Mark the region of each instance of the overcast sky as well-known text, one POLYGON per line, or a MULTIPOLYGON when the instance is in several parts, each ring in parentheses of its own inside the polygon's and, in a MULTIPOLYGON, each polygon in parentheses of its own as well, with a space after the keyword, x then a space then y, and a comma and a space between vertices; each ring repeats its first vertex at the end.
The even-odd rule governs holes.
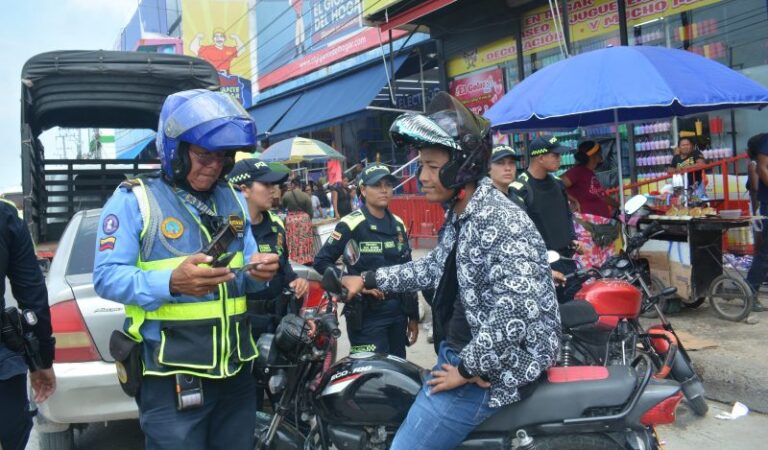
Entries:
MULTIPOLYGON (((13 0, 4 3, 4 10, 0 17, 0 53, 5 59, 0 65, 0 132, 3 156, 0 160, 0 192, 21 184, 20 131, 20 74, 23 64, 31 57, 41 52, 70 49, 112 49, 121 29, 125 26, 137 7, 138 0, 13 0)), ((49 138, 46 142, 54 140, 49 138)))

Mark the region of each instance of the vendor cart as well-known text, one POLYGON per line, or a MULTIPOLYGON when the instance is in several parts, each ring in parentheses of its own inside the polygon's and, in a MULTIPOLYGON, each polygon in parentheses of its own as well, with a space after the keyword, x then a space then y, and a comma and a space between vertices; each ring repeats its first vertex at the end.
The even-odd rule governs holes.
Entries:
POLYGON ((738 271, 724 271, 722 262, 723 236, 729 229, 746 227, 750 226, 750 218, 727 219, 716 217, 705 217, 699 218, 650 215, 640 220, 637 225, 641 228, 653 222, 659 223, 664 230, 653 239, 674 242, 688 242, 690 251, 690 274, 673 272, 672 277, 688 278, 689 292, 677 292, 687 306, 696 308, 708 299, 716 314, 727 320, 740 321, 747 317, 751 311, 753 299, 752 290, 738 271))

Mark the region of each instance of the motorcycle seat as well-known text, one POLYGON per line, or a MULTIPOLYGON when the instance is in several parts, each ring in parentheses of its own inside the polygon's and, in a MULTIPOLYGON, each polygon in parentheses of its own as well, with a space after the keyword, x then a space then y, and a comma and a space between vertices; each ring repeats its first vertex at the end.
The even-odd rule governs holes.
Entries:
POLYGON ((593 325, 597 322, 599 318, 594 308, 591 303, 583 301, 570 301, 559 306, 562 326, 566 329, 574 329, 588 325, 593 325))
POLYGON ((560 422, 566 419, 581 417, 588 409, 609 407, 620 408, 628 402, 637 385, 637 375, 630 366, 608 366, 606 370, 594 371, 594 376, 585 376, 586 371, 578 367, 558 369, 576 369, 574 370, 556 371, 557 375, 550 374, 550 378, 556 381, 542 381, 532 388, 532 392, 520 401, 504 407, 477 427, 472 433, 510 432, 527 426, 560 422), (565 375, 565 372, 574 372, 573 376, 565 375))

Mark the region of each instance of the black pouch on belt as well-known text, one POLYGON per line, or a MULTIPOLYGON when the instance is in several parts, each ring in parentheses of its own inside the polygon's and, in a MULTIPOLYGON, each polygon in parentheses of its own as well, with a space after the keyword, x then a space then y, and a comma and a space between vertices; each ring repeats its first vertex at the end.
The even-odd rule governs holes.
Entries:
POLYGON ((114 330, 111 336, 109 344, 109 350, 111 355, 115 360, 118 378, 122 389, 129 397, 136 397, 140 389, 142 376, 141 345, 119 330, 114 330))
POLYGON ((363 317, 365 304, 363 305, 362 299, 356 299, 351 302, 344 305, 343 313, 345 316, 348 328, 352 331, 358 331, 362 329, 363 325, 363 317))

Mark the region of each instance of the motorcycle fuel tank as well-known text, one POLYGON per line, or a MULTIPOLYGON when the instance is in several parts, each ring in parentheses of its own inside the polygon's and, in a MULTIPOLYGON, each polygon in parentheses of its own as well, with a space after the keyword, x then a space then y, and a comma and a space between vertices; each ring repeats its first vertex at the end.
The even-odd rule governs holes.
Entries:
POLYGON ((397 426, 404 420, 410 407, 422 386, 424 369, 401 358, 391 355, 368 353, 357 353, 339 361, 325 373, 315 395, 314 402, 321 419, 327 423, 350 426, 379 425, 397 426))
POLYGON ((601 279, 584 285, 575 295, 574 299, 586 301, 593 305, 596 312, 601 319, 610 319, 635 318, 639 315, 642 302, 642 297, 640 291, 628 282, 621 280, 609 280, 601 279))

